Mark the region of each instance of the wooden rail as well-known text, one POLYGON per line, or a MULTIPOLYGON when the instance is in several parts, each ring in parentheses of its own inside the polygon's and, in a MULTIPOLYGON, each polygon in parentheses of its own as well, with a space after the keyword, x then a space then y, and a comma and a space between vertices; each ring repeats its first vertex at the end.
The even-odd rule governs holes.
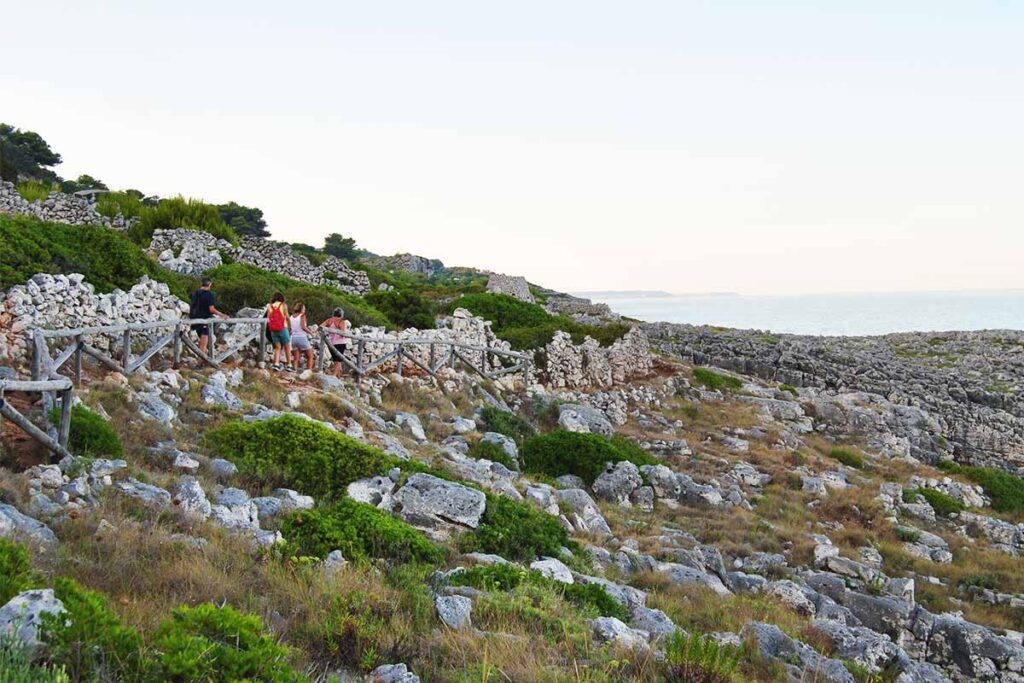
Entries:
MULTIPOLYGON (((33 329, 33 351, 32 379, 38 380, 61 376, 57 372, 68 363, 73 363, 72 373, 78 386, 81 382, 83 357, 88 356, 113 371, 129 375, 145 367, 150 360, 167 347, 172 347, 174 367, 180 364, 183 351, 189 352, 211 367, 218 368, 222 362, 256 342, 260 366, 266 362, 268 347, 265 318, 163 320, 71 329, 33 329), (218 351, 218 328, 246 326, 253 328, 218 351), (202 352, 189 334, 192 324, 209 326, 209 338, 206 353, 202 352), (106 352, 87 342, 85 338, 98 335, 114 336, 113 347, 121 352, 106 352), (133 350, 133 334, 148 333, 145 348, 136 354, 133 350), (47 343, 51 340, 71 340, 52 357, 47 343)), ((366 376, 393 361, 397 374, 402 375, 407 364, 415 366, 433 378, 444 366, 453 367, 460 363, 485 378, 491 380, 514 373, 521 373, 525 380, 529 377, 531 355, 497 348, 429 338, 398 339, 346 334, 349 345, 348 353, 342 356, 328 341, 327 331, 320 329, 317 334, 318 346, 314 368, 322 372, 329 359, 339 362, 354 373, 358 384, 366 376), (368 355, 370 350, 379 351, 382 346, 391 349, 383 353, 368 355)))
POLYGON ((67 448, 70 425, 72 394, 72 383, 66 376, 38 381, 0 380, 0 416, 9 420, 60 457, 71 455, 67 448), (46 429, 41 429, 16 409, 6 399, 6 392, 42 393, 43 399, 43 411, 46 429), (54 396, 60 393, 60 417, 59 426, 55 429, 50 423, 50 414, 54 404, 54 396))

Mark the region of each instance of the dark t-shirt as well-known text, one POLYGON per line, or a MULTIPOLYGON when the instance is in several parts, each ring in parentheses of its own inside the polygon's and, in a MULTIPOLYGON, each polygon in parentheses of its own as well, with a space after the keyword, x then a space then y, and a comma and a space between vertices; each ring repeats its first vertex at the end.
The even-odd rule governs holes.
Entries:
POLYGON ((210 307, 215 306, 215 298, 211 290, 198 289, 193 294, 191 298, 190 317, 197 319, 214 317, 210 311, 210 307))

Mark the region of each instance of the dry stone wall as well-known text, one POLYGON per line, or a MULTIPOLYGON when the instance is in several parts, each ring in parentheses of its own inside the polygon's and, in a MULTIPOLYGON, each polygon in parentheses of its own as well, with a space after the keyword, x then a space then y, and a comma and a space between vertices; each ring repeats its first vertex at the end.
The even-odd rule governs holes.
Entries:
POLYGON ((98 213, 92 203, 83 198, 57 192, 50 194, 46 199, 29 202, 20 195, 12 183, 0 180, 0 214, 34 216, 44 221, 57 222, 73 225, 101 225, 118 229, 125 229, 131 223, 122 218, 119 213, 113 221, 98 213))
POLYGON ((584 388, 606 388, 651 374, 653 363, 647 336, 640 328, 634 328, 609 347, 601 347, 597 341, 588 337, 579 346, 573 343, 570 334, 558 331, 552 340, 543 349, 538 364, 542 369, 541 381, 553 388, 575 389, 584 388))
POLYGON ((258 267, 265 270, 276 272, 296 280, 316 285, 329 284, 349 294, 362 295, 371 289, 369 279, 365 272, 352 269, 342 260, 329 255, 320 266, 315 265, 306 257, 295 252, 288 245, 253 237, 243 237, 239 246, 235 246, 206 232, 183 229, 155 230, 149 249, 151 253, 157 254, 161 265, 177 272, 195 276, 222 263, 221 252, 229 254, 234 261, 258 267))
POLYGON ((493 273, 489 277, 486 288, 487 292, 505 294, 529 303, 535 303, 535 299, 530 291, 529 286, 525 278, 521 276, 511 276, 493 273))
MULTIPOLYGON (((16 364, 24 364, 30 360, 30 333, 33 328, 62 329, 158 320, 172 320, 180 318, 188 312, 188 305, 170 293, 166 284, 154 281, 145 276, 127 292, 117 289, 107 294, 98 294, 92 285, 84 281, 84 275, 74 273, 67 275, 36 274, 23 285, 17 285, 0 294, 0 357, 16 364)), ((106 349, 115 341, 113 337, 101 335, 86 341, 97 348, 106 349)))

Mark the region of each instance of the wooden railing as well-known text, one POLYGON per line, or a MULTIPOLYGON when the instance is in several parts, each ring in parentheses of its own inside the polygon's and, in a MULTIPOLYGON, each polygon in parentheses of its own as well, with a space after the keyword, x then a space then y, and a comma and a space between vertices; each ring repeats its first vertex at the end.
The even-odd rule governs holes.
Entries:
MULTIPOLYGON (((165 320, 71 329, 33 329, 32 380, 40 380, 61 377, 58 371, 70 362, 76 384, 81 384, 83 356, 88 356, 109 369, 129 375, 145 367, 151 359, 168 346, 172 347, 174 367, 178 366, 185 350, 205 364, 217 368, 229 357, 256 343, 259 364, 265 363, 267 351, 266 318, 165 320), (209 338, 206 352, 201 351, 188 332, 193 324, 209 326, 209 338), (217 344, 222 335, 217 328, 252 327, 219 350, 217 344), (87 337, 114 336, 111 350, 105 351, 88 342, 87 337), (51 357, 49 342, 62 339, 67 344, 51 357), (132 345, 140 336, 145 336, 145 348, 136 354, 132 345)), ((454 367, 461 363, 484 378, 491 380, 514 373, 521 373, 524 380, 529 378, 531 355, 497 348, 430 338, 397 339, 346 334, 349 350, 343 356, 329 343, 326 331, 318 330, 315 369, 322 371, 330 360, 339 361, 355 375, 357 381, 393 362, 398 375, 402 375, 406 366, 415 367, 434 378, 442 367, 454 367), (380 354, 381 347, 391 349, 380 354)))
POLYGON ((59 456, 64 458, 70 454, 67 448, 70 425, 72 397, 72 383, 67 377, 59 377, 38 381, 0 380, 0 415, 9 420, 59 456), (43 412, 46 428, 42 429, 19 412, 7 399, 7 392, 41 393, 43 397, 43 412), (56 430, 50 423, 50 414, 55 402, 55 394, 60 394, 60 420, 56 430))

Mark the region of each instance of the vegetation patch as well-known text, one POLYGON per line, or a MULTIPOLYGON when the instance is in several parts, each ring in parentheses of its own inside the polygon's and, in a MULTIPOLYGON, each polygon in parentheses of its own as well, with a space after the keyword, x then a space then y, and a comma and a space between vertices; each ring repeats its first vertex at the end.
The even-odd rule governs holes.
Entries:
POLYGON ((834 447, 829 452, 829 456, 834 459, 847 466, 857 469, 864 469, 866 464, 862 456, 851 449, 839 447, 834 447))
POLYGON ((1006 472, 994 468, 980 467, 968 467, 962 469, 964 475, 976 483, 982 486, 986 494, 992 501, 992 508, 996 511, 1020 515, 1024 513, 1024 480, 1006 472))
POLYGON ((12 598, 23 591, 42 586, 41 578, 31 567, 28 554, 24 547, 12 541, 0 538, 0 606, 5 604, 12 598))
POLYGON ((345 498, 348 484, 359 479, 381 475, 394 467, 410 470, 427 470, 414 462, 401 460, 311 420, 291 415, 285 415, 271 420, 249 423, 233 421, 207 433, 207 442, 217 456, 233 461, 242 472, 269 486, 286 486, 323 501, 333 501, 345 498))
POLYGON ((607 347, 628 332, 630 326, 626 323, 612 323, 600 326, 581 324, 568 317, 552 315, 539 305, 528 303, 504 294, 483 293, 463 296, 452 303, 451 308, 466 308, 474 314, 491 321, 493 330, 498 337, 509 342, 513 348, 520 350, 539 348, 550 342, 556 331, 563 331, 572 335, 574 342, 579 343, 588 335, 607 347))
POLYGON ((341 550, 346 559, 361 560, 372 558, 392 559, 399 562, 415 561, 435 563, 441 560, 442 552, 413 527, 370 505, 345 498, 329 505, 293 513, 284 521, 282 533, 290 544, 295 554, 323 559, 334 550, 341 550))
MULTIPOLYGON (((117 434, 108 421, 97 413, 80 404, 72 406, 69 433, 68 449, 76 455, 89 458, 104 457, 119 458, 123 453, 123 446, 117 434)), ((54 408, 50 414, 51 423, 59 425, 60 415, 60 408, 54 408)))
POLYGON ((460 537, 458 547, 463 552, 475 552, 492 553, 511 560, 532 560, 539 556, 561 556, 561 547, 566 547, 575 552, 579 548, 569 537, 567 531, 555 517, 534 508, 526 503, 487 493, 486 508, 478 528, 460 537))
POLYGON ((688 636, 677 631, 667 639, 665 645, 665 660, 667 668, 667 680, 672 683, 730 683, 741 659, 743 649, 730 645, 721 645, 713 638, 695 632, 688 636))
POLYGON ((483 407, 480 412, 480 418, 486 431, 499 433, 514 439, 520 446, 528 439, 537 433, 535 428, 527 421, 514 413, 489 405, 483 407))
POLYGON ((171 619, 163 624, 155 635, 155 642, 160 654, 160 662, 164 680, 177 681, 260 681, 276 683, 297 683, 307 679, 291 667, 288 661, 290 649, 277 643, 264 628, 259 616, 241 613, 229 606, 219 607, 209 604, 201 604, 195 607, 181 607, 175 610, 171 619))
POLYGON ((727 392, 739 390, 744 383, 738 378, 713 371, 709 369, 701 367, 697 367, 693 369, 693 378, 697 384, 711 390, 727 392))
POLYGON ((937 515, 946 516, 956 513, 962 512, 967 509, 962 503, 948 495, 936 489, 929 488, 905 489, 903 496, 905 502, 912 502, 919 495, 925 498, 934 510, 937 515))
POLYGON ((625 437, 617 436, 610 439, 597 434, 582 434, 560 429, 546 434, 535 436, 526 441, 521 453, 525 471, 542 473, 554 477, 569 474, 580 476, 589 486, 604 470, 607 462, 629 461, 639 466, 658 464, 658 460, 625 437))
POLYGON ((141 213, 138 221, 128 229, 127 234, 135 243, 148 248, 155 230, 180 228, 203 231, 234 244, 238 244, 238 237, 234 230, 223 221, 217 207, 198 200, 179 196, 163 200, 154 206, 145 208, 141 213))
POLYGON ((518 465, 505 451, 499 443, 478 440, 470 444, 468 455, 473 458, 478 459, 484 459, 499 463, 511 470, 518 470, 518 465))
POLYGON ((372 291, 364 297, 365 301, 385 315, 391 321, 400 328, 433 329, 435 326, 436 312, 433 306, 425 299, 414 291, 408 290, 393 289, 386 291, 372 291))
POLYGON ((526 583, 547 588, 558 592, 564 599, 585 611, 602 616, 614 617, 624 621, 630 620, 628 610, 611 596, 604 587, 598 584, 585 584, 581 583, 567 584, 553 580, 535 571, 529 571, 511 564, 498 564, 489 566, 477 566, 450 576, 448 581, 453 585, 470 586, 481 590, 492 591, 506 591, 513 590, 526 583))

